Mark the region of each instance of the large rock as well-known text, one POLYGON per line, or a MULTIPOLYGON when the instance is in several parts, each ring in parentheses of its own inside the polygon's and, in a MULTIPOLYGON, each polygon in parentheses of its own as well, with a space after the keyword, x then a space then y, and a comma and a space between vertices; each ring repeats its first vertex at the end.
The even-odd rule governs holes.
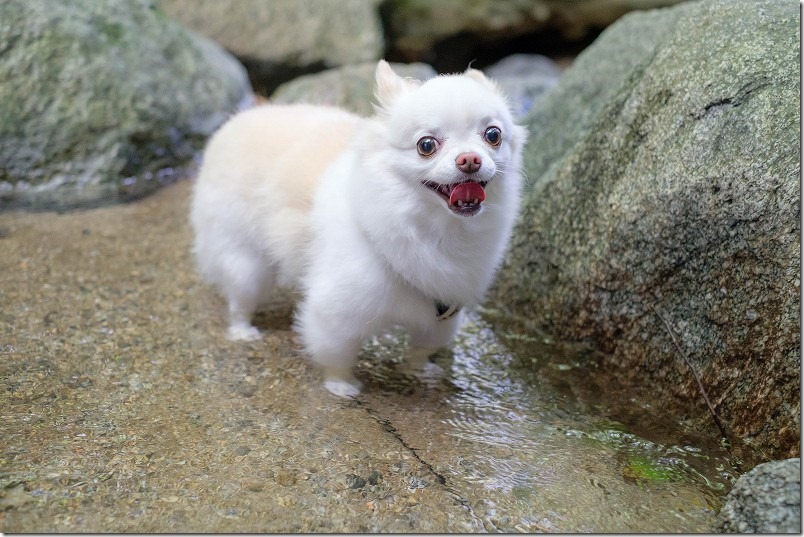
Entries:
POLYGON ((600 351, 632 382, 653 384, 657 398, 672 396, 690 402, 690 421, 712 426, 695 381, 664 322, 696 370, 729 435, 751 442, 765 460, 800 455, 800 205, 799 18, 796 4, 774 0, 705 0, 662 10, 628 15, 610 27, 567 71, 557 87, 538 103, 527 119, 531 136, 526 154, 526 172, 531 184, 510 253, 491 298, 533 330, 544 330, 561 339, 587 342, 600 351))
POLYGON ((279 84, 301 74, 348 64, 375 61, 382 57, 384 47, 383 32, 378 9, 379 0, 169 0, 157 0, 158 7, 172 17, 203 35, 215 40, 238 57, 248 68, 257 89, 268 95, 279 84))
MULTIPOLYGON (((582 39, 589 34, 604 28, 629 11, 667 6, 683 0, 562 0, 522 0, 502 2, 498 0, 388 0, 381 4, 390 53, 405 62, 422 61, 435 64, 445 62, 444 68, 448 70, 461 69, 472 59, 485 56, 485 52, 496 45, 521 38, 531 41, 541 32, 547 33, 549 41, 556 41, 556 36, 569 41, 582 39)), ((527 46, 527 41, 523 40, 518 46, 527 46)))
POLYGON ((759 465, 749 472, 739 478, 728 495, 725 503, 719 514, 718 529, 723 532, 732 533, 788 533, 801 534, 801 469, 799 457, 781 461, 774 461, 759 465))
POLYGON ((0 156, 0 203, 62 208, 118 198, 119 194, 140 195, 159 183, 168 168, 184 163, 201 147, 208 136, 240 105, 245 105, 252 96, 244 69, 216 44, 191 34, 159 13, 146 1, 124 0, 53 2, 42 0, 8 0, 0 4, 0 156))

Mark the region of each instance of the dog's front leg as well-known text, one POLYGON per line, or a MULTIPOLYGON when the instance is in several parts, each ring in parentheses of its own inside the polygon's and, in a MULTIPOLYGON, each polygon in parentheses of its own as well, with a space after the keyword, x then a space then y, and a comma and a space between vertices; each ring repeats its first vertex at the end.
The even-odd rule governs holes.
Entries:
POLYGON ((424 378, 434 378, 443 375, 443 368, 428 360, 433 354, 450 345, 454 338, 462 316, 458 313, 452 317, 442 320, 434 320, 427 328, 417 327, 409 329, 410 339, 410 346, 406 355, 403 371, 424 378))

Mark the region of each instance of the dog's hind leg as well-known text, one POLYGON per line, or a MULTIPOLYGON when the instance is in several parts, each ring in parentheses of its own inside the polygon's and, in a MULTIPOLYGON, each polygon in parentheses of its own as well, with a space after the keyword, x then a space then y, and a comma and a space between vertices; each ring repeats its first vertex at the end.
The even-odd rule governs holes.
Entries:
POLYGON ((231 340, 256 340, 262 337, 260 331, 252 325, 252 318, 257 308, 275 284, 276 277, 273 267, 267 265, 264 259, 256 256, 247 254, 243 255, 230 254, 229 265, 229 277, 224 279, 223 290, 228 301, 229 317, 229 324, 227 336, 231 340))

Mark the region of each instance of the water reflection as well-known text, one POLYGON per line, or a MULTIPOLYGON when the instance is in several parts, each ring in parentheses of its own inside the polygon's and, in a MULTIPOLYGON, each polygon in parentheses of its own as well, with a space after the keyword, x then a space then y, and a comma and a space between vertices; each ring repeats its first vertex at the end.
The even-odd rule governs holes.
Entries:
MULTIPOLYGON (((684 429, 668 416, 645 416, 666 425, 662 438, 677 438, 677 442, 661 443, 641 436, 645 433, 595 413, 596 402, 580 401, 572 395, 584 387, 575 385, 578 375, 562 378, 562 374, 579 366, 571 358, 540 356, 535 361, 543 364, 526 375, 517 365, 523 361, 504 346, 488 323, 474 312, 463 327, 452 353, 451 364, 440 364, 450 369, 450 383, 459 388, 446 397, 448 434, 462 444, 463 457, 449 464, 452 476, 469 484, 481 499, 486 491, 504 492, 492 503, 488 500, 480 508, 491 527, 537 531, 623 531, 627 532, 708 531, 724 496, 735 477, 727 454, 713 439, 684 429), (550 360, 574 364, 569 367, 556 367, 550 360)), ((625 405, 639 405, 639 401, 624 401, 625 405)))

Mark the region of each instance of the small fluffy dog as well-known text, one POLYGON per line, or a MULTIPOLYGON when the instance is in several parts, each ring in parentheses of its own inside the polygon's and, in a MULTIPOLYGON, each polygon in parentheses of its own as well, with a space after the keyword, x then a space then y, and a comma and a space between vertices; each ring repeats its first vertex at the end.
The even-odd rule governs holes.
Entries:
POLYGON ((416 371, 426 366, 430 355, 451 342, 458 327, 461 309, 480 303, 502 258, 518 210, 521 186, 521 153, 526 137, 525 129, 514 124, 508 104, 496 85, 475 69, 422 82, 397 76, 384 60, 376 68, 377 114, 366 119, 336 108, 307 105, 264 105, 235 115, 210 139, 195 188, 191 212, 197 260, 204 277, 221 289, 229 303, 229 339, 258 339, 261 333, 250 323, 253 314, 275 286, 294 286, 303 291, 295 325, 312 360, 322 367, 326 389, 339 396, 355 396, 361 387, 352 372, 362 340, 396 324, 408 329, 411 346, 406 365, 416 371))

